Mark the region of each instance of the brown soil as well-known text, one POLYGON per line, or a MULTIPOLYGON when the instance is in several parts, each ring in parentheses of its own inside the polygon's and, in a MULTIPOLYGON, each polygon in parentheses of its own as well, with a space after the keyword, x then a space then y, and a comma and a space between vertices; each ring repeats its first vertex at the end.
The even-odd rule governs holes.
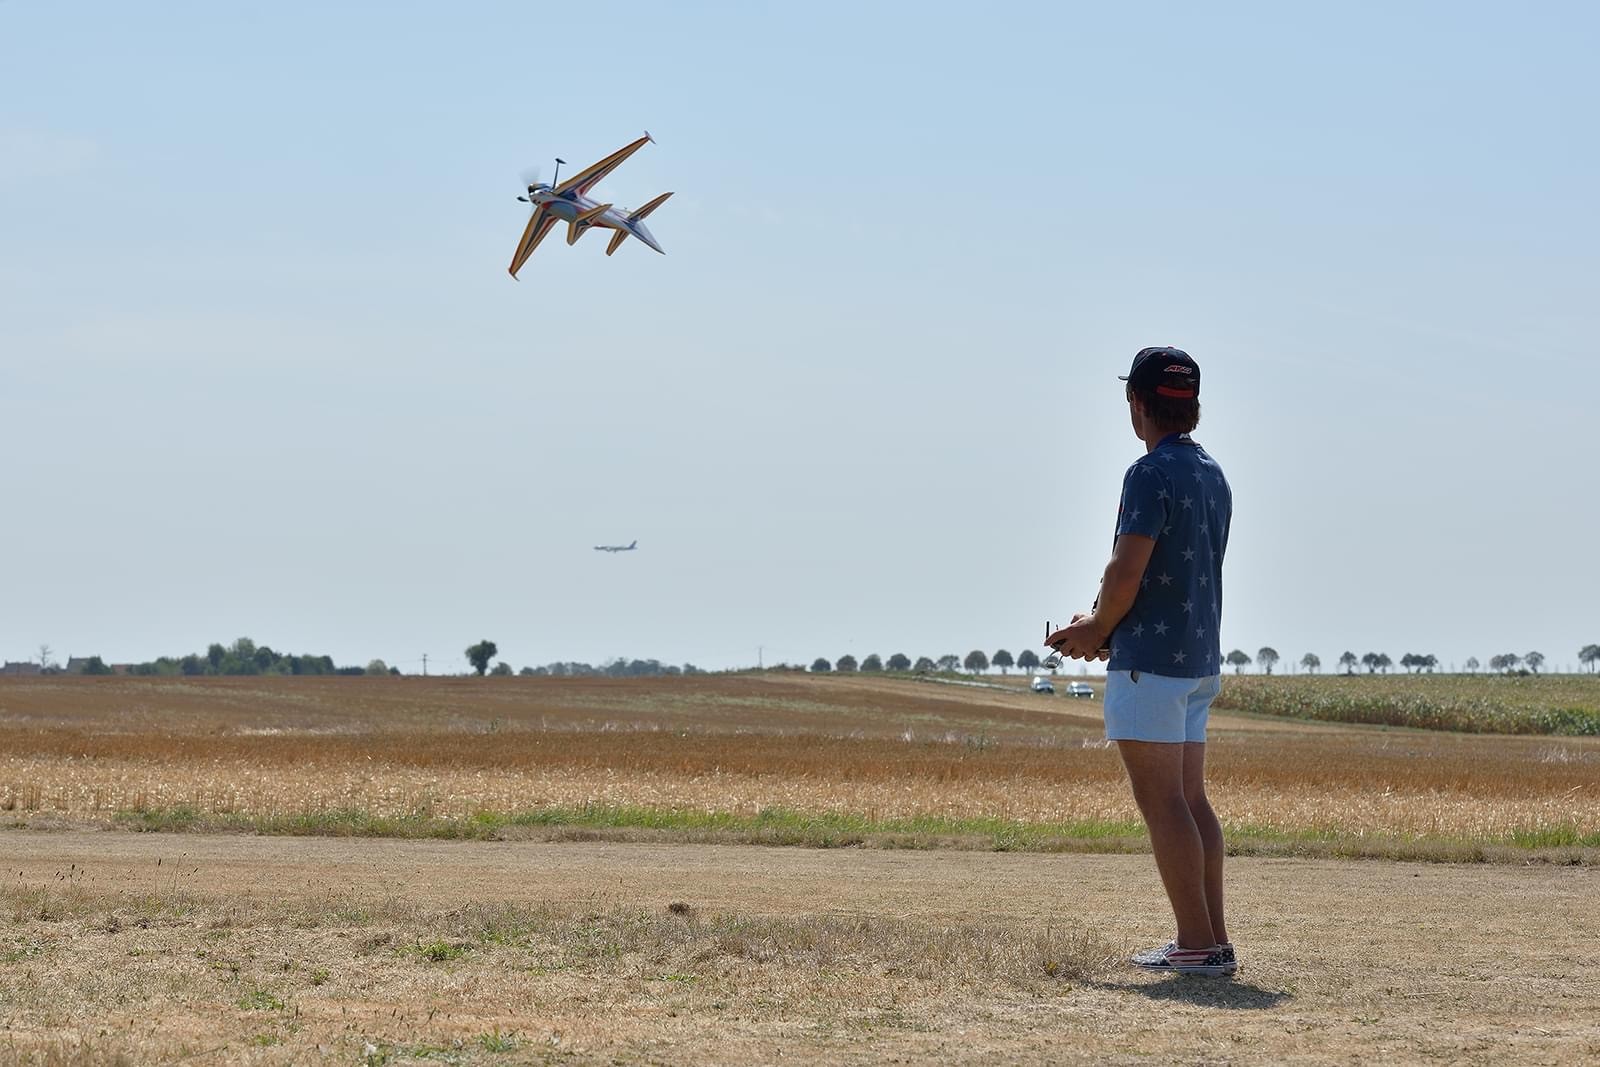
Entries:
POLYGON ((0 1061, 384 1062, 761 1063, 1362 1062, 1577 1063, 1600 1057, 1600 978, 1592 967, 1600 877, 1594 870, 1255 859, 1230 860, 1231 923, 1245 966, 1235 980, 1162 978, 1131 971, 1116 961, 1128 950, 1165 939, 1169 921, 1149 857, 808 850, 645 844, 459 842, 0 832, 0 1027, 0 1061))

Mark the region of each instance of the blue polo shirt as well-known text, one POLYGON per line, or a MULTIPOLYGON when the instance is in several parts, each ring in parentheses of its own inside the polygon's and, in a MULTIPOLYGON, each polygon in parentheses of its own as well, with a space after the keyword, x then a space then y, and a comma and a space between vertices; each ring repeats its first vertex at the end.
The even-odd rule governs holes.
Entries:
POLYGON ((1188 434, 1170 434, 1125 473, 1116 533, 1142 535, 1155 539, 1154 549, 1132 608, 1113 631, 1108 671, 1132 670, 1174 677, 1198 678, 1220 673, 1221 572, 1231 522, 1232 492, 1219 465, 1188 434))

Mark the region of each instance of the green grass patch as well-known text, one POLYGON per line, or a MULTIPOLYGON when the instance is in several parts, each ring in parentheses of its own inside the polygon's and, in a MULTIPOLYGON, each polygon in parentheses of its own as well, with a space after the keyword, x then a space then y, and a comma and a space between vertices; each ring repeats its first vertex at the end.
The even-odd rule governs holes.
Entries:
MULTIPOLYGON (((862 814, 769 808, 752 814, 628 806, 549 807, 513 813, 481 812, 463 819, 426 815, 381 816, 350 810, 284 816, 202 815, 184 811, 180 818, 145 810, 120 813, 116 821, 125 828, 148 831, 241 832, 275 836, 326 836, 464 840, 635 840, 825 848, 942 849, 1030 852, 1148 852, 1147 834, 1141 822, 1116 820, 1034 822, 982 817, 965 818, 941 816, 877 819, 862 814)), ((1315 856, 1465 862, 1517 862, 1600 863, 1600 833, 1582 833, 1573 825, 1521 828, 1489 838, 1353 833, 1333 826, 1291 830, 1243 824, 1225 826, 1230 853, 1241 855, 1315 856)))
POLYGON ((1414 675, 1359 675, 1225 676, 1222 692, 1214 706, 1220 709, 1299 719, 1477 733, 1567 736, 1600 736, 1600 679, 1594 676, 1414 675))

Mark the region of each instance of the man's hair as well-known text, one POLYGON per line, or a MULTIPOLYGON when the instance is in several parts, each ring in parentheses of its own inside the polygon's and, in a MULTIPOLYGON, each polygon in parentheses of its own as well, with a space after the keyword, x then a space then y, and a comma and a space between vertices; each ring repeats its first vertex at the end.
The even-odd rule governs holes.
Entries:
POLYGON ((1129 393, 1137 397, 1144 411, 1158 429, 1165 433, 1190 433, 1197 427, 1200 420, 1200 405, 1198 399, 1193 397, 1183 398, 1161 396, 1153 390, 1136 390, 1129 386, 1129 393))

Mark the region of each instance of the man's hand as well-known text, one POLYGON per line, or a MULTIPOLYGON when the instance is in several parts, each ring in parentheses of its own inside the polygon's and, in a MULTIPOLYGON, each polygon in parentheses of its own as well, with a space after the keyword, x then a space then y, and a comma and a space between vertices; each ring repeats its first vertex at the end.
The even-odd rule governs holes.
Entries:
POLYGON ((1074 614, 1071 624, 1047 637, 1046 645, 1068 659, 1099 660, 1108 658, 1108 653, 1104 651, 1109 639, 1109 630, 1096 620, 1094 614, 1074 614))

